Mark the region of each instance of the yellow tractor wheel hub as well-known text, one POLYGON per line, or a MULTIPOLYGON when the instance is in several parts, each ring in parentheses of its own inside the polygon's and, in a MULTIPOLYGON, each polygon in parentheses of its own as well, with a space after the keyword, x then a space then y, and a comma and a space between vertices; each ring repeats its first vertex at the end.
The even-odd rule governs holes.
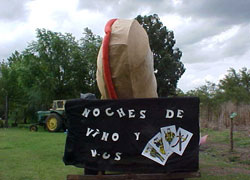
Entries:
POLYGON ((53 117, 51 118, 47 121, 47 125, 48 129, 52 131, 56 129, 57 127, 57 119, 53 117))

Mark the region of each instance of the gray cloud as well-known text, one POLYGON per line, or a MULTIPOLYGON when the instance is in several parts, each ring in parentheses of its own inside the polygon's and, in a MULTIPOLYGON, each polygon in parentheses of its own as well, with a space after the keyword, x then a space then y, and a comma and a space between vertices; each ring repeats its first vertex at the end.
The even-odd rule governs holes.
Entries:
POLYGON ((0 20, 6 21, 10 21, 24 19, 26 18, 28 14, 25 4, 29 1, 32 1, 30 0, 1 0, 0 13, 0 20))
POLYGON ((124 18, 133 18, 139 14, 143 13, 152 14, 156 13, 160 17, 169 14, 175 14, 183 18, 190 18, 189 23, 183 23, 182 26, 177 29, 173 29, 177 43, 176 46, 182 50, 183 54, 182 60, 187 63, 208 62, 214 62, 224 57, 231 57, 245 54, 250 47, 249 38, 246 38, 247 30, 250 17, 250 13, 249 9, 250 5, 250 1, 242 0, 194 0, 188 1, 184 0, 180 1, 160 0, 151 1, 151 0, 101 0, 97 1, 79 1, 79 9, 89 9, 104 12, 110 16, 124 18), (213 42, 213 37, 222 34, 235 25, 242 27, 236 35, 223 43, 213 42))
POLYGON ((124 18, 133 18, 140 14, 140 13, 142 9, 146 9, 151 13, 157 13, 152 11, 154 10, 152 9, 157 9, 157 12, 163 12, 167 10, 165 9, 171 9, 172 5, 171 1, 163 0, 153 0, 155 1, 147 0, 99 0, 97 1, 79 1, 78 8, 81 9, 85 9, 99 11, 104 13, 108 13, 110 16, 124 18))
POLYGON ((238 1, 232 0, 194 0, 190 1, 183 1, 181 5, 176 8, 177 11, 184 16, 191 16, 199 18, 214 18, 219 19, 220 24, 234 24, 243 23, 247 21, 248 22, 250 17, 250 13, 249 9, 250 5, 250 1, 244 0, 236 0, 238 1))
POLYGON ((250 35, 249 37, 250 31, 250 24, 245 26, 240 27, 240 28, 236 35, 234 36, 230 39, 229 40, 225 46, 223 50, 223 54, 225 57, 242 56, 249 51, 250 47, 250 35))
POLYGON ((187 26, 182 27, 182 31, 178 32, 183 46, 192 44, 213 36, 218 34, 230 28, 235 25, 245 25, 249 23, 250 15, 249 6, 250 8, 250 1, 242 0, 234 1, 236 0, 219 0, 221 1, 215 0, 194 0, 190 1, 182 1, 182 3, 176 7, 174 11, 183 17, 191 17, 191 22, 187 26))
POLYGON ((79 9, 89 9, 108 13, 112 17, 129 18, 133 18, 142 12, 146 9, 149 14, 157 13, 161 18, 161 15, 170 14, 174 13, 179 15, 184 18, 191 17, 191 22, 187 26, 181 27, 183 29, 179 31, 179 38, 181 38, 181 45, 183 46, 186 44, 191 44, 195 43, 204 39, 215 35, 236 24, 241 24, 248 23, 250 18, 250 13, 249 9, 250 5, 250 1, 242 0, 197 0, 188 1, 184 0, 180 1, 176 4, 174 4, 174 1, 166 0, 136 0, 138 1, 130 0, 101 0, 97 1, 79 1, 79 9))
POLYGON ((208 62, 213 62, 222 60, 226 58, 231 58, 238 59, 241 57, 245 56, 249 51, 250 43, 250 39, 249 35, 250 31, 250 25, 242 26, 236 26, 235 27, 228 30, 229 31, 233 29, 237 29, 237 31, 233 33, 224 32, 218 35, 193 44, 187 45, 183 47, 183 58, 182 60, 187 63, 208 62), (229 37, 226 37, 228 33, 229 37))
POLYGON ((184 17, 190 16, 194 18, 199 18, 207 19, 208 21, 212 18, 217 20, 218 24, 217 25, 221 24, 222 25, 240 23, 248 22, 250 18, 250 13, 249 9, 250 5, 250 1, 244 0, 208 0, 188 0, 190 1, 183 0, 175 5, 174 1, 166 0, 130 0, 99 0, 97 1, 79 1, 79 9, 88 9, 93 10, 104 11, 111 10, 110 13, 118 16, 127 17, 133 12, 138 12, 142 8, 149 8, 150 13, 154 13, 165 14, 175 13, 179 14, 184 17))
POLYGON ((17 40, 17 41, 6 44, 6 42, 4 45, 0 44, 0 53, 1 51, 0 59, 1 57, 0 62, 2 62, 4 60, 6 60, 10 57, 12 53, 17 50, 17 51, 22 52, 27 46, 27 44, 23 44, 21 41, 17 40))
POLYGON ((180 48, 191 45, 218 34, 224 31, 230 27, 228 26, 217 26, 218 21, 216 19, 212 19, 209 21, 202 19, 198 20, 192 20, 187 24, 182 26, 181 28, 174 31, 178 36, 178 41, 180 45, 180 48))
POLYGON ((31 31, 27 30, 27 31, 22 33, 21 35, 14 39, 9 41, 5 41, 1 42, 0 40, 0 62, 4 61, 2 60, 7 60, 11 55, 14 51, 18 51, 20 52, 24 51, 27 47, 28 43, 31 43, 33 39, 34 41, 35 36, 31 31))
MULTIPOLYGON (((215 35, 226 30, 226 29, 230 28, 235 25, 245 24, 249 24, 250 14, 249 8, 250 6, 250 1, 242 0, 234 1, 236 0, 208 0, 210 1, 204 0, 193 0, 191 1, 184 1, 179 5, 175 7, 173 12, 177 13, 183 17, 191 17, 194 24, 198 21, 202 21, 204 23, 196 25, 200 27, 195 29, 191 35, 191 38, 194 37, 194 39, 201 40, 215 35)), ((191 29, 190 25, 188 23, 189 28, 191 29)), ((194 41, 194 43, 196 42, 198 41, 194 41)))

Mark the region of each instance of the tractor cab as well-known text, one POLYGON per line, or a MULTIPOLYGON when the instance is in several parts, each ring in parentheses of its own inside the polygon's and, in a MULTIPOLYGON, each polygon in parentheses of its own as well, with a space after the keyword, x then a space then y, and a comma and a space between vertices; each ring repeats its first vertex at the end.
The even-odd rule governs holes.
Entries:
POLYGON ((54 100, 52 106, 53 107, 49 110, 54 111, 64 111, 65 107, 65 104, 66 100, 54 100))

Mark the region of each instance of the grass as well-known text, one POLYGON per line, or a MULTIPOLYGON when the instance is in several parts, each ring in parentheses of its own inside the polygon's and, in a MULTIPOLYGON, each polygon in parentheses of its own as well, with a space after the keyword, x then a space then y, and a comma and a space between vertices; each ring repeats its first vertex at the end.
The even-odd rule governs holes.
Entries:
POLYGON ((40 128, 38 132, 29 132, 28 128, 11 128, 7 129, 0 129, 0 180, 45 180, 66 179, 66 174, 82 174, 84 170, 70 166, 65 166, 62 160, 64 149, 66 135, 63 133, 49 133, 40 128))
MULTIPOLYGON (((19 126, 19 128, 12 128, 6 129, 0 128, 0 180, 54 180, 65 179, 68 174, 83 174, 83 169, 78 168, 71 166, 65 166, 62 160, 64 150, 66 135, 65 133, 49 133, 40 127, 38 132, 30 132, 27 126, 19 126)), ((201 147, 200 156, 200 169, 202 177, 199 180, 219 180, 224 179, 229 180, 233 180, 237 179, 246 180, 250 179, 250 159, 248 150, 250 149, 250 140, 249 135, 242 131, 235 132, 234 135, 235 148, 234 152, 230 152, 229 135, 229 130, 219 131, 214 131, 210 129, 202 129, 201 134, 203 135, 207 134, 209 135, 207 144, 201 147)))
POLYGON ((240 179, 245 180, 250 180, 250 162, 249 164, 250 155, 248 151, 250 148, 250 140, 249 135, 247 131, 234 131, 234 150, 232 153, 230 150, 229 130, 218 131, 214 131, 210 129, 202 129, 201 132, 202 135, 208 134, 208 141, 206 145, 201 146, 200 157, 200 168, 202 176, 201 180, 219 180, 223 179, 230 180, 240 179))

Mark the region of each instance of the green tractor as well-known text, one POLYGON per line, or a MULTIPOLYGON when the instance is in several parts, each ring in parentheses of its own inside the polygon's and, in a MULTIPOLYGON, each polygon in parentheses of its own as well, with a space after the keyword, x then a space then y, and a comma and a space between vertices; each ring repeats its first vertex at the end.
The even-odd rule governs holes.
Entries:
POLYGON ((65 116, 65 108, 64 108, 66 100, 54 100, 53 103, 52 107, 50 110, 46 111, 39 111, 37 112, 38 118, 38 123, 30 126, 30 131, 37 131, 38 129, 37 125, 41 125, 45 128, 50 132, 57 132, 61 130, 62 129, 66 129, 67 125, 66 119, 65 116))

